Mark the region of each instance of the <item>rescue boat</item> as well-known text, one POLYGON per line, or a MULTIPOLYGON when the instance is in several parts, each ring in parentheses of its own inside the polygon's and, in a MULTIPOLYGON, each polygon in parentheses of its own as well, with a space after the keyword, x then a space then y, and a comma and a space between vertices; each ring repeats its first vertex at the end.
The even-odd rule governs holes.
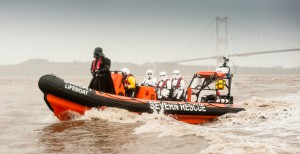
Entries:
POLYGON ((54 75, 45 75, 40 78, 38 84, 40 89, 44 94, 44 99, 47 105, 57 118, 62 121, 71 119, 70 111, 78 113, 82 115, 88 110, 92 108, 104 109, 108 107, 113 107, 123 109, 140 114, 143 113, 162 113, 172 117, 177 120, 192 124, 197 124, 209 121, 225 114, 230 113, 236 113, 245 109, 233 106, 233 98, 230 94, 232 76, 228 71, 227 73, 216 71, 217 72, 208 71, 195 73, 189 85, 182 101, 174 101, 156 100, 155 87, 137 86, 134 97, 128 97, 124 96, 125 92, 122 82, 122 74, 116 71, 110 73, 114 83, 116 94, 109 94, 90 89, 80 85, 62 79, 54 75), (227 95, 221 95, 219 91, 227 88, 227 95), (202 91, 213 91, 213 94, 201 95, 202 91), (211 85, 215 83, 213 87, 211 85))

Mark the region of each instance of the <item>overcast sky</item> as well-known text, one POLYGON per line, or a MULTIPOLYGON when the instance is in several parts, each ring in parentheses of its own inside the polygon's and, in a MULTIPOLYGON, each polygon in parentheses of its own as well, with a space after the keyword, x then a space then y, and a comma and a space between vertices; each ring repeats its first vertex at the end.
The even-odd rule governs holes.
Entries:
MULTIPOLYGON (((140 63, 174 60, 203 57, 214 55, 216 50, 216 17, 228 17, 228 34, 229 40, 227 52, 232 53, 254 52, 292 48, 300 48, 300 0, 294 0, 167 0, 58 0, 0 0, 0 65, 17 64, 32 58, 41 58, 59 62, 83 61, 92 61, 94 47, 103 47, 105 55, 115 62, 125 62, 140 63)), ((235 64, 241 66, 264 66, 269 67, 276 66, 291 67, 300 66, 300 52, 290 52, 246 57, 242 58, 234 58, 235 64)), ((206 64, 207 60, 193 63, 206 64)))

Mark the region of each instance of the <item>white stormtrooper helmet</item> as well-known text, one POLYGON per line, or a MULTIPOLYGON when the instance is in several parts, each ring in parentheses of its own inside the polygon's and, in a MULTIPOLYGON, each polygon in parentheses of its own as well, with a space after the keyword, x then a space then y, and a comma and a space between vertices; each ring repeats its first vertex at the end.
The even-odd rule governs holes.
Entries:
POLYGON ((177 81, 180 77, 180 71, 178 70, 174 70, 173 73, 173 78, 177 79, 177 81))
POLYGON ((160 72, 159 74, 160 78, 159 78, 161 81, 165 81, 167 78, 167 73, 165 72, 160 72))
POLYGON ((127 68, 122 68, 121 71, 124 75, 126 75, 130 74, 130 70, 127 68))
POLYGON ((153 71, 151 70, 147 70, 146 73, 147 78, 150 79, 153 77, 153 71))

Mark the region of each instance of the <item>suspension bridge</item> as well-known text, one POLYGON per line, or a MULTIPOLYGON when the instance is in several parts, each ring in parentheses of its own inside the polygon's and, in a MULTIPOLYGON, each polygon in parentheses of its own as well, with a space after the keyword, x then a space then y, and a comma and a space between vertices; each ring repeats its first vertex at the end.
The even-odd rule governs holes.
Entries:
MULTIPOLYGON (((253 52, 249 52, 237 54, 236 52, 236 54, 228 55, 228 57, 242 57, 254 55, 267 54, 274 53, 291 52, 299 52, 300 50, 300 48, 292 48, 294 49, 289 49, 275 50, 267 51, 253 52)), ((180 60, 172 61, 170 61, 174 63, 187 62, 200 60, 215 59, 220 59, 224 56, 212 56, 208 57, 205 57, 189 59, 180 60)))
MULTIPOLYGON (((183 55, 188 55, 191 51, 187 50, 180 55, 176 55, 181 58, 173 58, 171 59, 173 60, 169 60, 168 63, 181 63, 186 62, 203 60, 212 59, 216 59, 216 64, 218 65, 220 60, 225 56, 230 57, 242 57, 254 55, 269 54, 279 53, 292 52, 299 52, 300 50, 300 41, 298 40, 282 37, 274 36, 265 32, 263 32, 259 30, 254 30, 250 28, 242 28, 252 34, 265 35, 269 38, 276 39, 281 42, 285 41, 294 42, 295 45, 291 45, 291 46, 280 49, 277 48, 272 50, 254 51, 255 52, 243 51, 238 51, 235 53, 226 53, 228 52, 229 40, 233 39, 228 37, 228 18, 226 17, 222 18, 218 17, 216 17, 204 30, 201 34, 201 36, 207 36, 202 39, 203 40, 207 40, 215 38, 215 48, 213 52, 213 50, 209 51, 215 53, 210 53, 210 56, 201 57, 197 58, 192 58, 180 59, 185 56, 183 55), (208 31, 208 35, 203 35, 207 31, 208 31), (210 30, 206 30, 210 28, 213 27, 213 29, 209 31, 210 30), (214 24, 215 22, 215 26, 211 26, 214 24)), ((193 44, 193 42, 200 44, 201 43, 205 41, 199 42, 195 41, 196 39, 189 44, 193 44)), ((281 43, 274 42, 271 46, 281 43)), ((244 36, 248 36, 250 34, 248 34, 244 36)), ((257 38, 253 38, 254 41, 257 38)))

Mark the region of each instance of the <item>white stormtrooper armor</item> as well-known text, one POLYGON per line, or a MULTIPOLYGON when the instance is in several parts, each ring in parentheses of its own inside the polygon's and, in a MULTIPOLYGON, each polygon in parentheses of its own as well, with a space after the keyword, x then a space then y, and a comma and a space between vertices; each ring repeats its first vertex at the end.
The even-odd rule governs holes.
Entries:
POLYGON ((173 78, 171 82, 172 86, 173 92, 172 98, 175 99, 179 100, 182 95, 183 95, 184 91, 185 83, 180 74, 180 71, 178 70, 174 70, 173 73, 173 78))
POLYGON ((160 75, 159 82, 158 82, 156 87, 157 93, 157 98, 160 99, 167 99, 169 96, 171 88, 171 81, 169 80, 166 72, 160 72, 159 75, 160 75))
POLYGON ((151 70, 147 70, 146 73, 146 79, 145 77, 141 85, 144 86, 150 86, 155 87, 157 81, 156 78, 153 77, 153 71, 151 70))

